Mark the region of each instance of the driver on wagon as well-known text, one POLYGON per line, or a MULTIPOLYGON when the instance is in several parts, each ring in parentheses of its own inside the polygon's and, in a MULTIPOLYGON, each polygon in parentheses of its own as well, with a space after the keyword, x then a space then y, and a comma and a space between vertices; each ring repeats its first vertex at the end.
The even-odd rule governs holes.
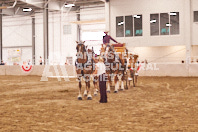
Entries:
POLYGON ((110 40, 114 41, 115 43, 119 43, 109 35, 108 34, 109 31, 104 31, 105 35, 104 37, 103 35, 103 44, 105 44, 107 46, 110 42, 110 40))

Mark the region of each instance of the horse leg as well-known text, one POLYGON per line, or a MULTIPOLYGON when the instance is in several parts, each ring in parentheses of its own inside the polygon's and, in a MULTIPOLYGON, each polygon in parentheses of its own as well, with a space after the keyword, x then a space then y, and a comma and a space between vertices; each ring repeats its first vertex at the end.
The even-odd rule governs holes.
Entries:
POLYGON ((137 79, 138 75, 135 75, 135 84, 137 84, 137 79))
POLYGON ((121 79, 121 91, 125 90, 124 89, 124 74, 122 74, 121 79))
POLYGON ((78 78, 79 84, 79 91, 78 100, 82 100, 81 87, 82 89, 81 79, 80 75, 78 78))
POLYGON ((86 88, 85 86, 84 95, 83 93, 84 97, 86 97, 88 93, 87 90, 88 85, 87 82, 87 76, 84 77, 86 88))
POLYGON ((114 93, 117 93, 118 91, 119 85, 118 76, 116 74, 114 78, 115 85, 115 89, 114 93))
POLYGON ((107 92, 110 93, 110 87, 111 81, 111 77, 108 73, 108 75, 107 88, 107 92))
POLYGON ((88 90, 87 88, 88 92, 87 100, 92 100, 91 92, 90 87, 90 76, 87 76, 86 78, 87 86, 88 90))
POLYGON ((97 96, 98 92, 98 84, 97 86, 98 79, 97 81, 98 77, 96 76, 94 76, 94 78, 93 82, 95 91, 94 92, 94 96, 97 96))
POLYGON ((133 87, 135 87, 135 77, 134 70, 132 74, 133 83, 133 87))

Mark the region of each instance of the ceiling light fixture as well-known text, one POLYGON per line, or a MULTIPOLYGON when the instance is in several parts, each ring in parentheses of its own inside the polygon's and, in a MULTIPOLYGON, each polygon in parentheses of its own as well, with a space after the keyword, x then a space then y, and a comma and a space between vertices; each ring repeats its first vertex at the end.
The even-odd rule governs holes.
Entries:
POLYGON ((76 5, 74 4, 65 4, 66 9, 68 7, 72 7, 76 5))
POLYGON ((170 12, 169 15, 172 16, 176 16, 178 14, 174 12, 170 12))
POLYGON ((23 12, 31 12, 32 10, 32 8, 23 8, 23 12))
POLYGON ((137 15, 132 16, 135 18, 141 18, 141 16, 137 15))
POLYGON ((166 26, 168 27, 173 26, 171 24, 167 23, 166 26))
POLYGON ((118 26, 120 26, 124 24, 124 22, 120 22, 119 24, 118 22, 118 26))
POLYGON ((154 19, 149 21, 151 22, 149 23, 156 23, 158 21, 154 19))

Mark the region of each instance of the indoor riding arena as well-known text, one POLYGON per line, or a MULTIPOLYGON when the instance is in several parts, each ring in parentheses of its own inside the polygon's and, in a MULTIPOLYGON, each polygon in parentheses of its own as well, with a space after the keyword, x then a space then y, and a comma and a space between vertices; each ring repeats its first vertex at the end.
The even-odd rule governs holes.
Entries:
POLYGON ((68 132, 139 132, 150 131, 165 132, 169 131, 174 132, 198 132, 198 36, 198 0, 148 0, 28 0, 0 0, 0 132, 20 131, 29 132, 33 131, 68 132))

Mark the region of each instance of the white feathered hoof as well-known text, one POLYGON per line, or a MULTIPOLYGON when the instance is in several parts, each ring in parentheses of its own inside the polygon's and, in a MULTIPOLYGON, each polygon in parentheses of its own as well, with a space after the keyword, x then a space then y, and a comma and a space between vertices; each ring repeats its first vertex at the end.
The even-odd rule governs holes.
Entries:
POLYGON ((90 93, 87 98, 87 100, 92 100, 92 97, 90 93))
POLYGON ((97 92, 95 90, 94 95, 95 96, 97 96, 97 92))
POLYGON ((92 100, 92 97, 87 97, 87 100, 92 100))
POLYGON ((108 93, 110 93, 110 91, 105 91, 108 93))
POLYGON ((82 97, 78 97, 78 100, 82 100, 82 97))
POLYGON ((84 97, 87 97, 87 91, 85 89, 83 96, 84 94, 84 97))
POLYGON ((118 93, 118 91, 114 91, 114 93, 118 93))

